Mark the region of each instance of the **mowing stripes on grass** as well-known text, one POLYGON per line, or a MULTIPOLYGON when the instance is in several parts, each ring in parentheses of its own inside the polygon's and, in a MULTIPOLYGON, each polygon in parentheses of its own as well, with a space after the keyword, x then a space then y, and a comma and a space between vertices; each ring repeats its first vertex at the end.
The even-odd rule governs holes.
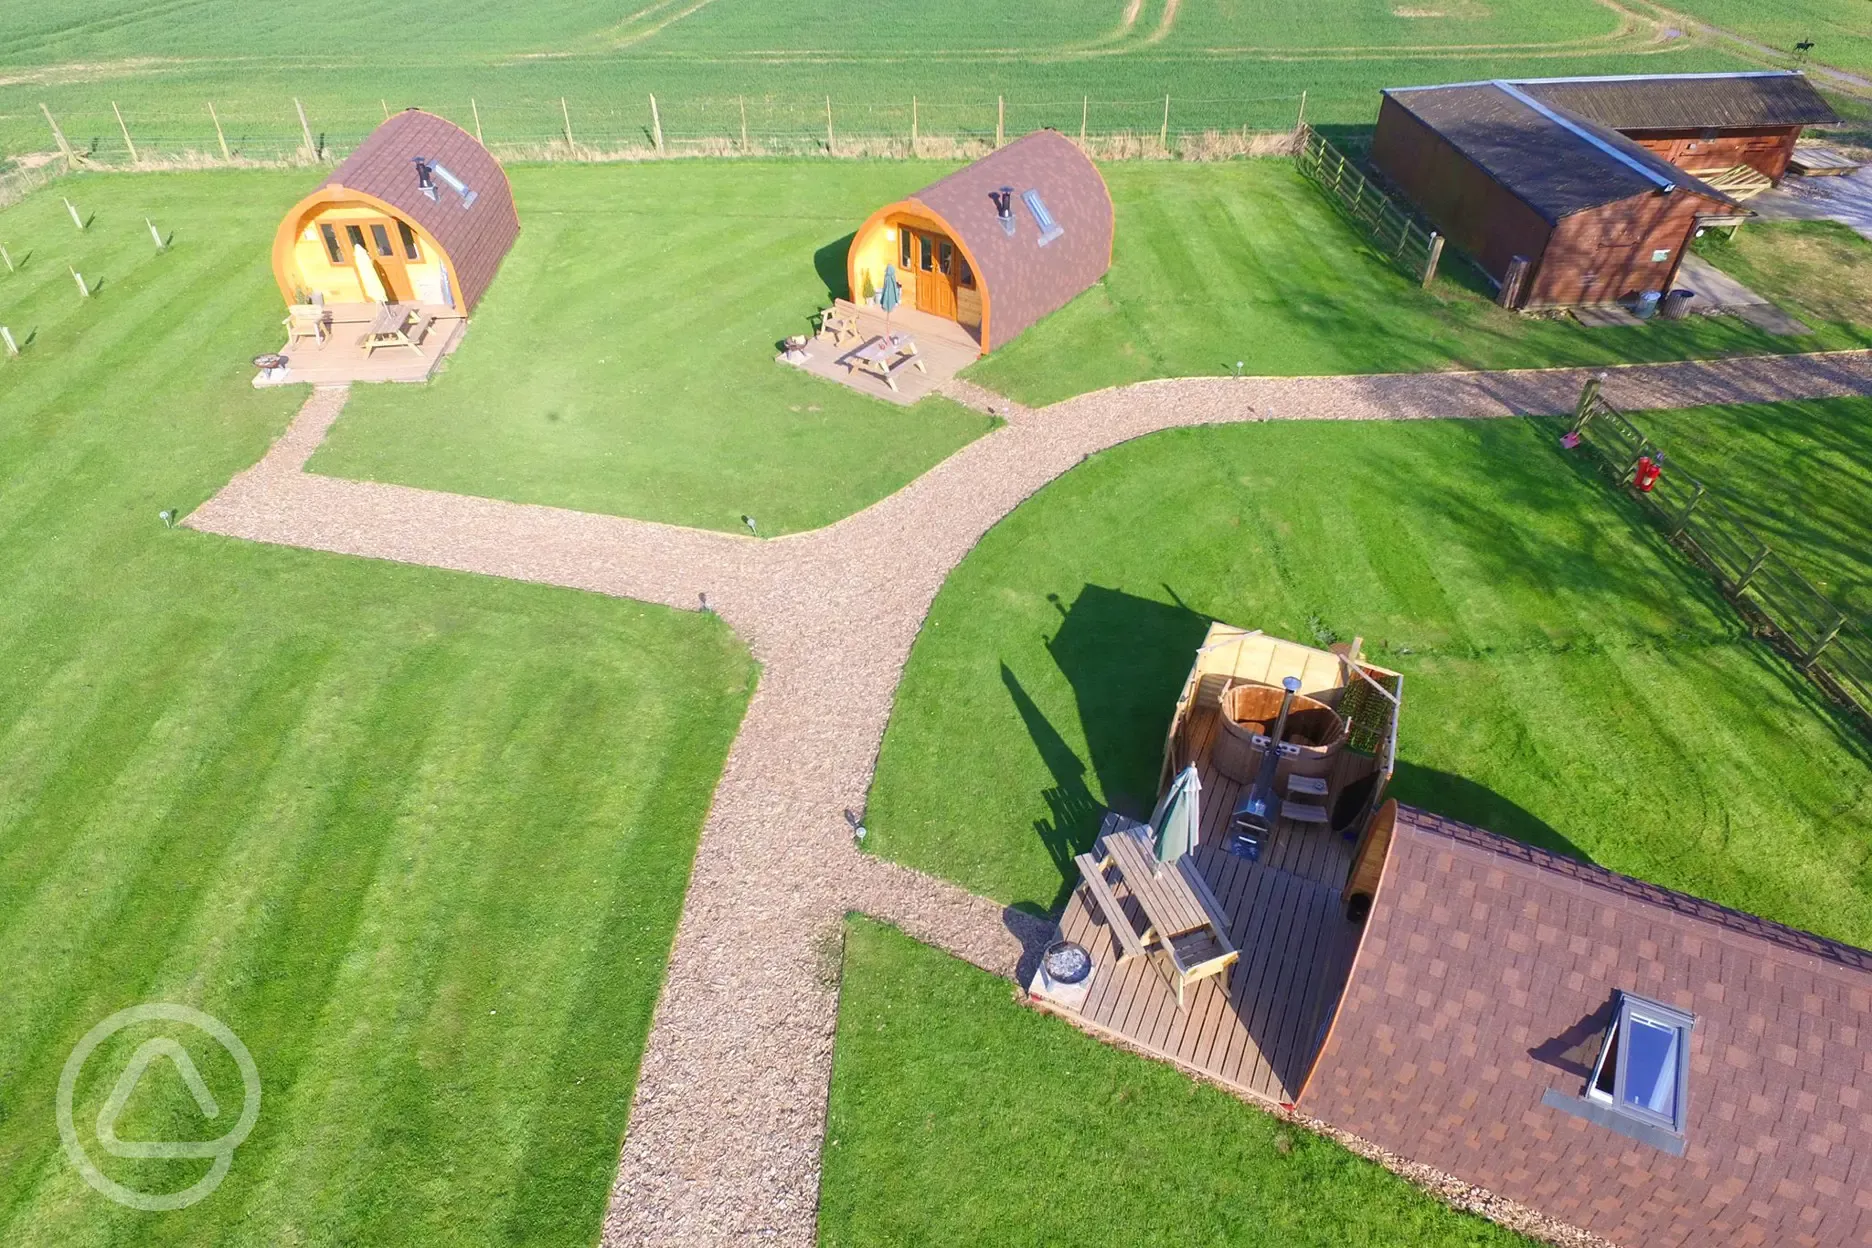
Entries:
MULTIPOLYGON (((1652 523, 1555 445, 1564 421, 1344 424, 1275 423, 1159 433, 1094 457, 1032 498, 988 534, 945 584, 913 649, 885 739, 869 807, 867 849, 955 880, 976 891, 1043 912, 1061 903, 1104 805, 1148 814, 1173 698, 1210 617, 1317 645, 1362 634, 1373 657, 1408 677, 1395 792, 1398 798, 1636 876, 1859 945, 1872 944, 1872 897, 1863 880, 1863 829, 1872 812, 1867 743, 1796 670, 1752 639, 1703 574, 1670 551, 1652 523)), ((1806 407, 1787 406, 1726 426, 1713 439, 1770 446, 1809 418, 1806 407)), ((1843 443, 1857 426, 1834 425, 1827 436, 1843 443)), ((1872 443, 1850 451, 1853 462, 1872 462, 1872 443)))
MULTIPOLYGON (((0 718, 0 952, 0 1240, 19 1245, 590 1243, 596 1234, 702 816, 754 678, 749 656, 718 620, 541 587, 242 543, 162 526, 159 509, 188 510, 261 455, 303 396, 251 389, 249 356, 277 345, 279 306, 265 257, 278 214, 304 178, 249 174, 84 178, 67 186, 97 221, 78 235, 46 194, 0 213, 0 235, 30 261, 0 281, 0 303, 39 334, 26 355, 0 365, 0 718), (226 1021, 254 1054, 263 1085, 260 1119, 218 1191, 187 1211, 152 1215, 119 1208, 84 1185, 61 1149, 52 1108, 62 1066, 80 1036, 113 1011, 159 999, 193 1004, 226 1021), (105 280, 97 297, 79 302, 64 274, 68 259, 105 280), (143 216, 178 222, 173 249, 154 255, 143 216)), ((188 1140, 220 1135, 161 1062, 126 1110, 124 1138, 188 1140)), ((76 1089, 76 1122, 89 1125, 146 1029, 122 1032, 94 1055, 76 1089)), ((186 1187, 207 1163, 104 1159, 107 1174, 153 1192, 186 1187)), ((223 1106, 240 1098, 239 1079, 211 1047, 191 1053, 223 1106)))
POLYGON ((848 923, 821 1192, 820 1241, 824 1248, 879 1248, 916 1244, 1044 1245, 1077 1243, 1176 1248, 1200 1244, 1277 1244, 1287 1248, 1412 1245, 1424 1248, 1507 1248, 1532 1242, 1443 1204, 1330 1141, 1309 1135, 1172 1069, 1102 1044, 1065 1023, 1014 1004, 1007 983, 866 919, 848 923))

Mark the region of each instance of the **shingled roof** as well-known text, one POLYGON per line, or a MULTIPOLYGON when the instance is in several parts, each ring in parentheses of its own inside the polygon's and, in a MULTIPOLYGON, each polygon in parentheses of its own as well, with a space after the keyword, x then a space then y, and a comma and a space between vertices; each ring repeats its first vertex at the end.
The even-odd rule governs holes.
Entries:
POLYGON ((1109 269, 1113 237, 1113 205, 1100 172, 1075 144, 1052 129, 1030 133, 915 193, 911 198, 945 222, 973 259, 977 276, 989 299, 986 350, 998 347, 1096 282, 1109 269), (1029 190, 1037 191, 1062 232, 1041 246, 1039 227, 1019 198, 1029 190), (991 194, 1006 186, 1014 190, 1015 233, 1005 233, 991 194))
POLYGON ((1872 953, 1743 914, 1402 806, 1377 895, 1337 1016, 1299 1102, 1302 1111, 1620 1243, 1865 1245, 1872 1235, 1872 953), (1546 1104, 1550 1088, 1563 1100, 1581 1094, 1606 1026, 1614 992, 1635 993, 1694 1014, 1683 1156, 1673 1155, 1546 1104))
POLYGON ((1698 194, 1722 206, 1737 207, 1733 199, 1613 130, 1535 99, 1515 83, 1496 81, 1386 90, 1383 94, 1440 136, 1552 224, 1577 212, 1668 188, 1698 194))
POLYGON ((452 264, 464 308, 471 311, 486 290, 520 230, 508 180, 496 159, 471 135, 443 118, 412 108, 388 118, 321 183, 319 190, 340 188, 375 197, 421 227, 440 244, 452 264), (461 198, 445 187, 433 201, 420 190, 413 160, 419 156, 446 168, 476 193, 473 205, 464 209, 461 198))
POLYGON ((1620 130, 1669 130, 1774 127, 1837 124, 1841 119, 1802 73, 1793 71, 1759 71, 1751 72, 1671 75, 1643 75, 1515 80, 1515 85, 1546 103, 1608 128, 1620 130))

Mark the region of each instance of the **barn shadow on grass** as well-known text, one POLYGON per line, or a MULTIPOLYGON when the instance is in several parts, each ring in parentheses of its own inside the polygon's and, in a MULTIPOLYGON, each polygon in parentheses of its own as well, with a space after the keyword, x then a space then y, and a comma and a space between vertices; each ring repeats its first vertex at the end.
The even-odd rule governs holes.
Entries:
POLYGON ((1061 874, 1061 885, 1054 897, 1021 903, 1019 909, 1051 914, 1063 906, 1077 877, 1073 857, 1089 848, 1107 807, 1141 818, 1154 806, 1163 742, 1178 694, 1210 621, 1180 604, 1168 604, 1100 586, 1086 585, 1069 605, 1050 595, 1062 621, 1047 647, 1072 689, 1089 759, 1081 759, 1032 699, 1013 672, 1002 664, 1002 680, 1054 782, 1042 795, 1049 814, 1033 826, 1061 874))
POLYGON ((851 298, 848 286, 847 257, 855 235, 854 231, 820 247, 814 253, 815 270, 826 290, 828 299, 851 298))

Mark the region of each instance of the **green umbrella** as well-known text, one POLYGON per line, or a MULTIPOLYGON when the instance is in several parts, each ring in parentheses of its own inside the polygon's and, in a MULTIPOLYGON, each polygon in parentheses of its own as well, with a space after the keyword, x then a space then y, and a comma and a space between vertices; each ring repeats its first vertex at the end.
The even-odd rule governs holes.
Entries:
POLYGON ((1196 767, 1192 764, 1176 777, 1152 816, 1155 854, 1160 863, 1173 863, 1198 845, 1201 820, 1200 803, 1201 788, 1196 767))
POLYGON ((878 295, 878 303, 886 315, 886 336, 887 344, 891 339, 890 316, 901 300, 901 291, 896 274, 894 265, 887 264, 881 289, 878 295))

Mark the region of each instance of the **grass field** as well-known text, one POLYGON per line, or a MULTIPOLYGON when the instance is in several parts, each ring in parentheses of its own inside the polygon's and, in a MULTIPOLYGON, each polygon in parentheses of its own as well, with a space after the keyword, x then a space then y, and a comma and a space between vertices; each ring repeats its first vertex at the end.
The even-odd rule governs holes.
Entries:
POLYGON ((1860 73, 1872 72, 1872 26, 1868 26, 1862 0, 1778 0, 1773 5, 1751 4, 1744 0, 1669 0, 1669 7, 1775 49, 1792 59, 1797 42, 1813 40, 1812 60, 1860 73))
MULTIPOLYGON (((0 365, 0 823, 0 1240, 10 1245, 587 1244, 593 1243, 702 815, 753 682, 750 658, 717 620, 539 587, 265 547, 163 527, 160 509, 187 511, 260 455, 303 396, 251 390, 246 357, 275 345, 279 310, 264 244, 297 179, 192 176, 86 181, 69 188, 97 219, 81 236, 45 196, 0 214, 0 233, 24 268, 0 279, 0 320, 33 343, 0 365), (163 1000, 193 1003, 226 1021, 254 1054, 263 1086, 260 1119, 219 1190, 189 1211, 151 1215, 120 1208, 84 1187, 61 1151, 52 1107, 62 1065, 86 1029, 122 1007, 163 1000), (173 251, 154 254, 143 213, 177 230, 173 251), (103 288, 81 303, 66 264, 103 288)), ((208 1125, 163 1062, 130 1101, 125 1138, 204 1139, 224 1132, 241 1087, 212 1045, 195 1055, 227 1115, 208 1125)), ((146 1030, 131 1029, 95 1054, 76 1090, 82 1132, 146 1030)), ((112 1177, 171 1192, 200 1176, 206 1162, 113 1161, 91 1146, 112 1177)))
MULTIPOLYGON (((1555 445, 1561 421, 1506 421, 1344 425, 1275 423, 1162 433, 1096 457, 1036 495, 990 533, 944 585, 912 654, 882 751, 869 810, 867 847, 1008 902, 1043 910, 1058 904, 1104 804, 1148 814, 1171 705, 1211 617, 1313 644, 1361 634, 1374 658, 1407 674, 1396 797, 1716 901, 1864 945, 1872 942, 1872 902, 1862 830, 1872 810, 1866 745, 1799 674, 1748 633, 1701 573, 1666 548, 1654 524, 1555 445)), ((1782 408, 1738 421, 1705 412, 1710 441, 1800 463, 1798 437, 1775 446, 1812 413, 1782 408)), ((1783 511, 1808 541, 1844 560, 1856 529, 1827 530, 1825 509, 1783 511)), ((1832 454, 1863 472, 1872 459, 1864 418, 1828 427, 1832 454)))
POLYGON ((1227 1244, 1280 1245, 1284 1248, 1477 1248, 1531 1244, 1485 1221, 1453 1211, 1375 1165, 1161 1065, 1104 1045, 1063 1023, 1016 1005, 1006 982, 861 918, 848 925, 820 1205, 820 1243, 826 1248, 887 1248, 923 1244, 1021 1246, 1078 1243, 1160 1248, 1227 1244))
POLYGON ((86 0, 56 7, 0 1, 0 155, 52 147, 39 105, 47 102, 76 143, 112 160, 124 156, 112 102, 120 105, 146 156, 218 151, 205 101, 214 101, 236 150, 272 159, 300 144, 294 98, 304 102, 314 133, 345 149, 381 120, 383 107, 424 106, 471 125, 470 98, 477 100, 489 142, 539 144, 562 137, 562 97, 579 141, 607 147, 648 142, 647 94, 657 93, 670 142, 737 137, 743 103, 755 139, 809 147, 823 138, 828 95, 842 135, 907 136, 911 95, 918 97, 923 136, 993 134, 998 99, 1006 99, 1009 132, 1078 126, 1087 96, 1092 133, 1157 133, 1167 92, 1173 94, 1172 133, 1291 126, 1303 90, 1316 122, 1369 124, 1381 86, 1490 77, 1746 67, 1741 54, 1693 37, 1660 38, 1667 23, 1632 18, 1597 0, 1463 0, 1415 5, 1349 0, 1297 7, 1266 0, 1106 0, 1005 5, 986 0, 883 0, 852 19, 801 13, 763 0, 657 0, 620 9, 586 0, 519 8, 480 1, 400 18, 398 39, 384 40, 378 15, 275 6, 261 12, 224 0, 180 6, 86 0))
POLYGON ((1843 229, 1833 232, 1800 225, 1752 225, 1710 254, 1819 331, 1799 338, 1766 334, 1731 316, 1590 330, 1571 320, 1532 320, 1494 306, 1474 270, 1452 259, 1429 290, 1420 290, 1376 257, 1364 239, 1285 160, 1256 160, 1226 165, 1120 163, 1104 166, 1118 215, 1113 267, 1103 282, 972 369, 973 378, 1032 405, 1096 388, 1162 376, 1227 373, 1239 359, 1249 373, 1298 374, 1590 364, 1824 349, 1872 344, 1872 299, 1831 271, 1872 288, 1872 245, 1843 229))
MULTIPOLYGON (((844 240, 872 207, 909 193, 949 168, 932 162, 818 162, 804 160, 522 167, 514 174, 526 226, 467 342, 433 386, 361 388, 311 465, 315 471, 731 530, 752 514, 766 535, 825 525, 889 493, 988 428, 988 419, 940 398, 904 411, 772 363, 774 339, 804 327, 831 287, 842 288, 844 240)), ((1118 213, 1116 262, 1107 280, 973 369, 973 377, 1026 403, 1047 403, 1090 389, 1157 376, 1224 373, 1239 358, 1250 373, 1321 373, 1598 363, 1866 345, 1872 329, 1826 319, 1865 307, 1840 294, 1813 311, 1798 292, 1847 288, 1809 272, 1816 262, 1872 279, 1872 245, 1859 240, 1815 252, 1810 229, 1753 226, 1730 248, 1821 332, 1810 337, 1773 337, 1728 316, 1604 331, 1508 314, 1471 287, 1466 269, 1425 293, 1387 267, 1285 160, 1218 165, 1108 164, 1118 213)))
POLYGON ((1872 491, 1872 404, 1861 400, 1828 400, 1763 407, 1704 408, 1664 413, 1639 413, 1633 418, 1666 453, 1668 463, 1713 487, 1752 527, 1843 609, 1854 613, 1861 624, 1872 624, 1872 512, 1865 504, 1872 491))
POLYGON ((937 175, 917 166, 792 161, 608 166, 532 166, 514 171, 523 232, 446 374, 429 387, 361 387, 311 466, 312 470, 739 531, 741 515, 753 515, 763 535, 825 525, 893 491, 991 427, 991 419, 937 396, 903 409, 773 362, 778 338, 811 331, 810 315, 827 302, 828 279, 843 287, 844 241, 870 211, 937 175))

